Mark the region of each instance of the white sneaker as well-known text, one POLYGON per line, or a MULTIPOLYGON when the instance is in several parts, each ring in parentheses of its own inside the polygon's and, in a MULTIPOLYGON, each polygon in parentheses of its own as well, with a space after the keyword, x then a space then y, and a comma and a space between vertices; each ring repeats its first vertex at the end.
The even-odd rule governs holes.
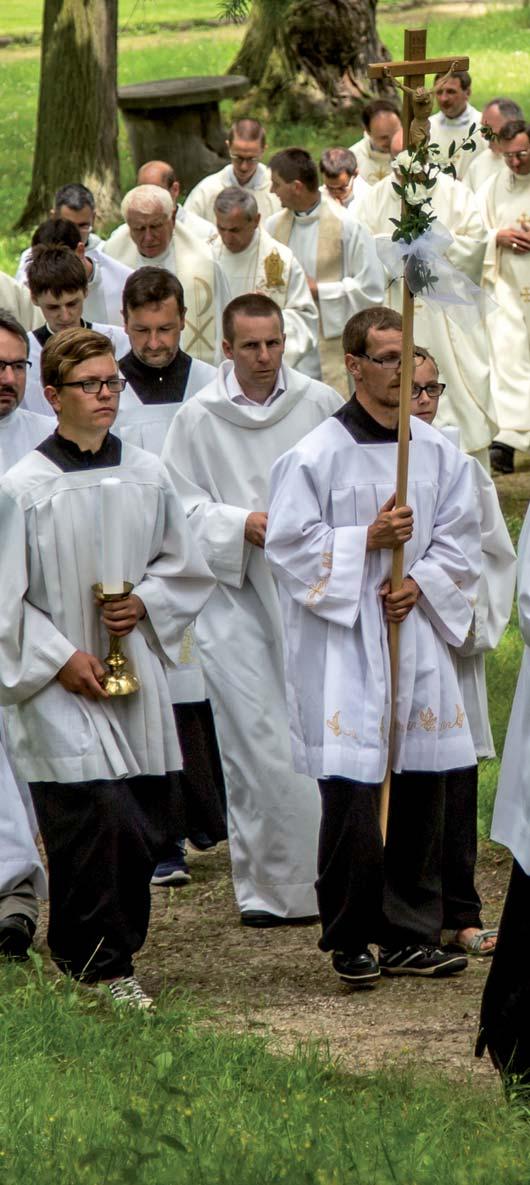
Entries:
POLYGON ((120 977, 104 985, 104 986, 110 993, 114 1002, 120 1005, 148 1010, 154 1006, 154 1000, 146 994, 135 976, 130 977, 120 977))

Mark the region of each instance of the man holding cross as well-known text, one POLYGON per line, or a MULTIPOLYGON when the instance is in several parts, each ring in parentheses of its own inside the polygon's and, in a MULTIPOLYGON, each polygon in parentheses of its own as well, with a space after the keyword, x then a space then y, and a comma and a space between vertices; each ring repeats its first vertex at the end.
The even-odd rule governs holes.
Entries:
POLYGON ((480 568, 480 540, 468 467, 459 452, 440 435, 416 419, 412 424, 408 505, 395 508, 398 407, 403 344, 401 315, 385 307, 357 313, 346 325, 343 340, 346 367, 355 381, 356 393, 347 404, 282 457, 273 468, 266 552, 280 586, 292 746, 296 771, 318 779, 322 802, 317 891, 322 926, 321 949, 333 952, 333 969, 353 986, 370 985, 383 973, 438 977, 465 969, 466 959, 439 949, 442 918, 441 869, 444 802, 443 771, 475 764, 474 748, 447 645, 462 645, 471 624, 480 568), (390 686, 387 622, 400 622, 402 635, 389 826, 384 854, 377 814, 377 793, 385 774, 389 748, 390 686), (393 551, 405 543, 405 579, 401 590, 390 594, 389 581, 393 551), (369 942, 381 945, 379 964, 368 948, 369 942))

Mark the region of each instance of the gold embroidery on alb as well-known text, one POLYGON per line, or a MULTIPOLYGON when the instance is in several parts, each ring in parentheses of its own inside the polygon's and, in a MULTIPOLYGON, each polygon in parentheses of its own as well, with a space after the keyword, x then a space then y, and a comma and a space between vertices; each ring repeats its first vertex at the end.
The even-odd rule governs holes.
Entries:
POLYGON ((326 569, 332 569, 332 551, 322 553, 322 567, 326 569))
POLYGON ((276 288, 281 289, 285 288, 284 275, 285 267, 285 263, 276 249, 273 249, 268 256, 264 257, 263 264, 265 273, 266 285, 269 288, 276 288))
POLYGON ((325 576, 310 588, 306 598, 306 603, 309 604, 314 603, 324 592, 330 577, 325 576))
POLYGON ((341 710, 337 710, 330 719, 326 720, 326 725, 333 733, 337 737, 342 735, 346 736, 357 737, 357 734, 354 729, 343 729, 340 723, 341 710))
POLYGON ((420 724, 425 731, 431 732, 436 730, 437 718, 430 707, 419 712, 420 724))
POLYGON ((192 660, 194 645, 193 633, 190 627, 187 627, 184 633, 179 654, 179 665, 188 665, 192 660))

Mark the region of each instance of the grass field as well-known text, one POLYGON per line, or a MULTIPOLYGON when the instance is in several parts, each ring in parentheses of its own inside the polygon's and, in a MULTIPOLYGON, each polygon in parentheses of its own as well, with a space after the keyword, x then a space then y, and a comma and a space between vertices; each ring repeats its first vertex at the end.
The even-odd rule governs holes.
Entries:
POLYGON ((40 978, 38 958, 32 971, 6 967, 0 974, 0 1179, 4 1185, 38 1181, 38 1185, 119 1185, 336 1185, 520 1185, 529 1178, 530 1132, 526 1107, 506 1108, 496 1086, 480 1089, 429 1076, 417 1067, 362 1076, 345 1075, 321 1050, 307 1045, 289 1058, 274 1056, 265 1038, 255 1031, 213 1027, 207 1014, 187 1000, 168 995, 152 1017, 113 1013, 87 994, 40 978))

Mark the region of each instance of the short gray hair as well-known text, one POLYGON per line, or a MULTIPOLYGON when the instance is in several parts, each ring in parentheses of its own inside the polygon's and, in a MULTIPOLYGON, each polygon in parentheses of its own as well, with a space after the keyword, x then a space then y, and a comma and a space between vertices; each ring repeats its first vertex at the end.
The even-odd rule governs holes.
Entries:
POLYGON ((151 214, 160 207, 167 217, 172 217, 174 213, 174 205, 169 191, 157 185, 146 184, 136 186, 125 194, 121 204, 121 213, 126 222, 129 211, 135 210, 145 214, 151 214))
POLYGON ((10 311, 4 308, 0 307, 0 329, 9 332, 23 341, 26 349, 26 356, 28 356, 30 343, 28 334, 20 322, 14 317, 10 311))
POLYGON ((232 214, 236 209, 240 209, 248 222, 256 217, 258 213, 258 208, 256 200, 252 193, 235 186, 231 186, 221 190, 217 196, 214 203, 214 212, 224 215, 232 214))

